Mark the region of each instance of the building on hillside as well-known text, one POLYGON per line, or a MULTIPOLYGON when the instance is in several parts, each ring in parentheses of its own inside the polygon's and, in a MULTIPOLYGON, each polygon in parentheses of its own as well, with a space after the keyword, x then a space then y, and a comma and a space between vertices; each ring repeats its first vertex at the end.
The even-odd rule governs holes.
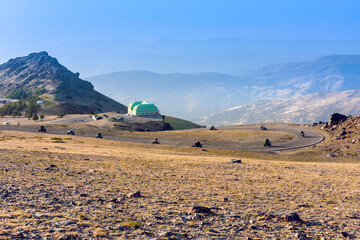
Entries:
POLYGON ((147 101, 136 101, 134 102, 129 104, 128 107, 128 115, 132 116, 143 117, 153 117, 160 118, 161 116, 158 109, 155 105, 154 103, 151 103, 147 101))
POLYGON ((39 105, 43 105, 45 103, 41 100, 38 100, 37 103, 39 105))
POLYGON ((20 100, 16 99, 0 99, 0 104, 5 104, 10 103, 17 102, 20 100))

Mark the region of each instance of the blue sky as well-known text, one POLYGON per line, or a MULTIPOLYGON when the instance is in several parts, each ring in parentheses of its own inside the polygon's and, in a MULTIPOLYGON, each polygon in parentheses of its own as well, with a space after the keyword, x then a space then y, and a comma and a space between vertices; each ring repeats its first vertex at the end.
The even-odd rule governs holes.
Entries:
MULTIPOLYGON (((99 48, 104 44, 123 39, 143 43, 149 43, 162 39, 172 39, 182 41, 218 39, 266 39, 319 40, 332 41, 333 45, 344 40, 354 44, 354 53, 359 53, 357 47, 360 40, 360 0, 311 0, 255 0, 251 1, 231 0, 214 1, 192 0, 171 1, 167 0, 106 0, 102 1, 98 0, 0 0, 0 63, 5 62, 10 58, 28 54, 32 51, 46 50, 63 60, 64 65, 68 64, 71 68, 76 69, 79 64, 75 61, 70 61, 70 56, 61 52, 61 47, 65 44, 72 44, 93 41, 100 41, 99 48)), ((137 63, 125 65, 120 61, 118 66, 119 70, 143 68, 150 70, 157 70, 150 64, 145 64, 145 59, 142 64, 137 63)), ((81 65, 80 70, 94 74, 103 71, 116 70, 116 66, 110 69, 100 69, 93 73, 81 65)), ((177 70, 186 72, 186 66, 177 70)), ((341 53, 342 49, 330 53, 341 53)), ((127 57, 137 57, 128 53, 127 57)), ((308 48, 309 57, 312 48, 308 48)), ((299 60, 305 59, 300 55, 299 60)), ((101 57, 99 54, 93 57, 101 57)), ((200 72, 204 69, 199 67, 200 72)), ((71 48, 65 50, 70 52, 71 48)))

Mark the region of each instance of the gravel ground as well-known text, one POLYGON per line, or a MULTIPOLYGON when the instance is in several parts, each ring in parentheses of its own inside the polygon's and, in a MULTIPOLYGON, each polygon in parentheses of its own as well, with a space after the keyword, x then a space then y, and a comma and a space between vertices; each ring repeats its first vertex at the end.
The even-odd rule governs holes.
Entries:
POLYGON ((0 146, 0 239, 7 239, 207 239, 327 239, 360 238, 360 213, 359 208, 360 190, 360 164, 328 163, 301 163, 243 159, 241 163, 231 163, 229 158, 191 154, 186 154, 186 150, 181 154, 166 149, 156 150, 139 145, 133 147, 110 141, 93 140, 89 143, 77 142, 82 146, 72 146, 71 139, 63 143, 50 142, 44 139, 36 145, 36 149, 29 150, 23 139, 8 135, 2 138, 3 143, 9 143, 6 148, 0 146), (84 152, 77 155, 75 147, 84 152))

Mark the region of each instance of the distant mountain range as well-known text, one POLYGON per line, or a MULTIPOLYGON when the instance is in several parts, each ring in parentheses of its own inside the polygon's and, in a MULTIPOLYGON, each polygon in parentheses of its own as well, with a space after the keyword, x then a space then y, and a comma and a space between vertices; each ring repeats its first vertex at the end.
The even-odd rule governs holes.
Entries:
POLYGON ((328 121, 330 115, 336 112, 348 115, 360 114, 360 90, 350 90, 348 91, 334 92, 318 94, 313 94, 285 99, 278 99, 264 100, 246 104, 228 109, 225 111, 204 117, 199 121, 200 123, 208 126, 213 125, 219 126, 226 125, 232 125, 254 123, 268 123, 272 122, 295 123, 300 124, 311 123, 321 121, 328 121))
POLYGON ((6 98, 12 90, 18 90, 33 91, 41 88, 43 93, 41 97, 49 108, 51 108, 54 113, 58 112, 75 113, 86 113, 101 112, 117 110, 128 111, 125 106, 94 90, 94 86, 90 83, 79 78, 79 73, 74 73, 69 70, 58 62, 56 58, 49 56, 47 52, 30 53, 28 56, 11 59, 7 62, 0 65, 0 97, 6 98))
MULTIPOLYGON (((315 97, 317 93, 340 92, 360 89, 360 55, 334 55, 321 58, 313 61, 275 65, 270 66, 238 76, 216 73, 178 74, 161 74, 144 71, 135 71, 117 72, 86 78, 94 84, 95 88, 121 102, 128 103, 134 100, 149 100, 154 102, 160 107, 161 113, 188 119, 201 123, 205 122, 209 124, 226 121, 217 121, 213 116, 221 116, 213 113, 222 112, 227 109, 247 104, 268 100, 278 102, 284 101, 284 99, 298 99, 298 97, 309 95, 315 97)), ((265 118, 242 121, 242 116, 238 115, 238 122, 249 123, 253 121, 264 121, 271 120, 271 118, 265 118)), ((294 118, 290 121, 303 122, 294 118)), ((323 96, 331 96, 331 94, 324 94, 323 96)), ((280 113, 275 111, 275 115, 280 113)))

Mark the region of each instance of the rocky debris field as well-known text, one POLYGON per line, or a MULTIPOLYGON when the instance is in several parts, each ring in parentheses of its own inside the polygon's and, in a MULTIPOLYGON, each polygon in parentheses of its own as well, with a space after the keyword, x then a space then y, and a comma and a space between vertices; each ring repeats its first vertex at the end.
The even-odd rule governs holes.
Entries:
POLYGON ((320 128, 323 132, 326 135, 327 139, 324 143, 317 146, 318 150, 326 152, 328 157, 346 157, 352 159, 356 159, 360 160, 360 115, 347 117, 339 114, 341 116, 334 119, 336 120, 330 119, 329 123, 323 123, 316 127, 320 128))
MULTIPOLYGON (((68 153, 65 147, 50 151, 53 145, 66 143, 44 143, 42 150, 28 150, 21 147, 21 138, 12 142, 18 149, 0 149, 0 239, 197 239, 340 239, 360 237, 360 213, 359 209, 360 189, 360 165, 353 163, 302 163, 244 159, 233 162, 228 157, 205 156, 161 150, 151 150, 145 147, 133 149, 118 144, 113 153, 105 152, 101 145, 83 144, 83 154, 68 153)), ((101 144, 107 144, 105 139, 101 144)), ((115 144, 109 141, 109 145, 115 144)))

